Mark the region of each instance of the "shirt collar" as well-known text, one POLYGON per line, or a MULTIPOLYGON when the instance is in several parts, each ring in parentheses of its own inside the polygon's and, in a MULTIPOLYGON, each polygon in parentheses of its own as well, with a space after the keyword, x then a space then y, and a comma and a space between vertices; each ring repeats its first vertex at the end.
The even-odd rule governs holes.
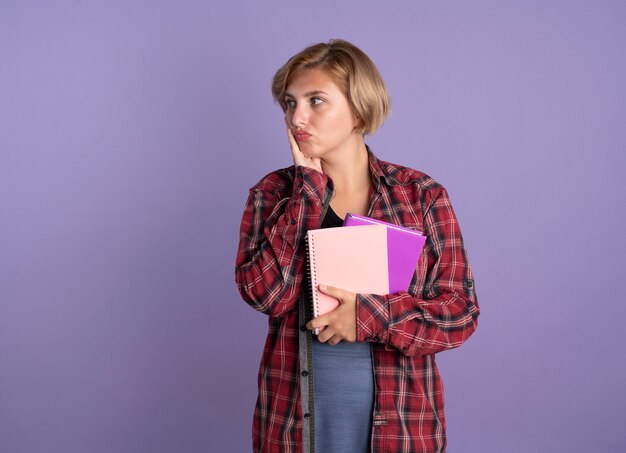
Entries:
POLYGON ((381 179, 382 179, 389 185, 388 175, 384 171, 380 164, 379 160, 372 151, 367 144, 366 147, 368 153, 370 174, 376 191, 380 193, 380 189, 381 179))

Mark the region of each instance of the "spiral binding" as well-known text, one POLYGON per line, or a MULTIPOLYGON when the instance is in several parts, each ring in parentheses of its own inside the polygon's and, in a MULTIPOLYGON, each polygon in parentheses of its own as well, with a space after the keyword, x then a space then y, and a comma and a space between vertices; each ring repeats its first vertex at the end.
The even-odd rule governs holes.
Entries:
MULTIPOLYGON (((315 290, 317 282, 317 279, 315 269, 315 261, 314 244, 313 240, 314 236, 309 232, 307 234, 306 249, 308 258, 307 261, 307 275, 309 283, 311 289, 313 310, 313 317, 317 316, 319 310, 317 294, 315 290)), ((317 334, 317 328, 316 331, 317 334)))

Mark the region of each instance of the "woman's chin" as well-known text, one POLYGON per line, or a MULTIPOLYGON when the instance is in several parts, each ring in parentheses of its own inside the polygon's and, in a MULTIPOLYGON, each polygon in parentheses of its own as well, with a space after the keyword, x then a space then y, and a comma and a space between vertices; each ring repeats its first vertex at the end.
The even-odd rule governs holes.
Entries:
POLYGON ((306 146, 300 145, 300 150, 306 158, 317 158, 321 157, 317 151, 313 148, 309 146, 306 146))

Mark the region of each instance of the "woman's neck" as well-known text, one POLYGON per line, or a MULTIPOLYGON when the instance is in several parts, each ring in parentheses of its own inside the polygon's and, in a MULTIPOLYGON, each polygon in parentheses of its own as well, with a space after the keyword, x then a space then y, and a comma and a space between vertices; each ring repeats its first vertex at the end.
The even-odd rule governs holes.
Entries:
POLYGON ((322 166, 323 172, 333 180, 335 193, 348 194, 368 189, 370 184, 369 167, 369 156, 364 142, 361 137, 353 146, 346 147, 339 152, 334 154, 330 159, 326 158, 322 160, 322 166))

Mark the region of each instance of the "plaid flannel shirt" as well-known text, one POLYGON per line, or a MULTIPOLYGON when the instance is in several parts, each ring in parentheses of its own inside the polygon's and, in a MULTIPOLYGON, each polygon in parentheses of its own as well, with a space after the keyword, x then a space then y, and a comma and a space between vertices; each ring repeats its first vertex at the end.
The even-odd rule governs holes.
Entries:
MULTIPOLYGON (((371 342, 375 389, 371 443, 371 453, 432 452, 445 451, 446 443, 443 389, 434 354, 461 345, 476 329, 479 310, 471 272, 458 223, 445 188, 427 175, 413 169, 378 160, 368 147, 370 173, 374 186, 368 216, 423 231, 427 240, 408 291, 387 295, 357 294, 357 342, 371 342)), ((332 179, 309 167, 293 166, 267 175, 250 189, 241 224, 240 239, 236 261, 236 282, 243 299, 256 310, 269 316, 269 328, 258 375, 259 392, 253 420, 253 451, 258 452, 315 452, 315 445, 312 388, 312 376, 306 356, 310 354, 311 333, 302 327, 302 310, 309 302, 305 242, 306 230, 320 228, 333 188, 332 179)))

